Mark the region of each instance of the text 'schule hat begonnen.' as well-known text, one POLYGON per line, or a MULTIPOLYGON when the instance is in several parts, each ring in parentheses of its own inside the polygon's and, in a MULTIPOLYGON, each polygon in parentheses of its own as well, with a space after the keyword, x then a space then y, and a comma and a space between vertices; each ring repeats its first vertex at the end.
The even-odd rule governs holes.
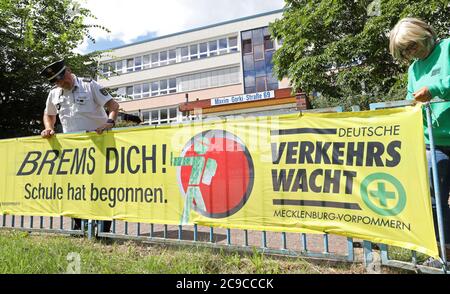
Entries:
POLYGON ((64 60, 59 60, 49 65, 41 71, 40 75, 46 78, 50 83, 54 83, 58 80, 62 79, 64 76, 66 70, 66 66, 65 65, 64 60))

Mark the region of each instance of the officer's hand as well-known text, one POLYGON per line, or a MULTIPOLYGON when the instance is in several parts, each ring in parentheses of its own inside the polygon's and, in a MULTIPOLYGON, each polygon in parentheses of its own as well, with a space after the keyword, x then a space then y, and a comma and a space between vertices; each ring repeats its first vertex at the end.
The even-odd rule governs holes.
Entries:
POLYGON ((52 129, 46 129, 42 131, 41 134, 42 138, 49 138, 55 134, 54 130, 52 129))
POLYGON ((96 133, 100 135, 101 134, 102 134, 104 130, 109 130, 113 128, 114 126, 114 124, 112 123, 106 123, 104 124, 100 127, 96 129, 96 133))
POLYGON ((427 102, 431 100, 432 99, 431 94, 429 91, 428 87, 424 87, 417 91, 418 92, 413 93, 414 99, 419 102, 427 102))

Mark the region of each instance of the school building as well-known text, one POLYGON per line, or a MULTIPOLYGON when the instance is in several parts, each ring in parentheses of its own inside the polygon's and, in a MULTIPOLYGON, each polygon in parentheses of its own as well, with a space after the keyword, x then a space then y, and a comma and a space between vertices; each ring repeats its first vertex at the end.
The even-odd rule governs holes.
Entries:
POLYGON ((268 28, 268 24, 282 17, 282 10, 270 12, 211 25, 114 48, 100 60, 101 69, 104 76, 98 78, 99 84, 114 90, 114 94, 123 112, 139 116, 144 124, 161 124, 177 122, 193 118, 200 108, 203 116, 261 112, 290 108, 308 108, 306 98, 302 95, 292 95, 288 79, 279 80, 273 74, 273 54, 281 45, 281 40, 271 40, 268 28))

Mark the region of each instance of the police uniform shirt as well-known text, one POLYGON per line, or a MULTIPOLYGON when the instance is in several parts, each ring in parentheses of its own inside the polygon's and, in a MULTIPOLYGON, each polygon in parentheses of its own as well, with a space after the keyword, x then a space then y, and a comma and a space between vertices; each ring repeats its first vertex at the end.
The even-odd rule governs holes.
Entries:
POLYGON ((63 129, 64 133, 87 131, 93 131, 107 122, 108 117, 104 109, 104 105, 110 100, 114 98, 96 82, 92 80, 79 78, 74 75, 74 87, 70 90, 66 90, 57 87, 51 90, 47 99, 45 112, 49 115, 57 115, 58 113, 63 129))

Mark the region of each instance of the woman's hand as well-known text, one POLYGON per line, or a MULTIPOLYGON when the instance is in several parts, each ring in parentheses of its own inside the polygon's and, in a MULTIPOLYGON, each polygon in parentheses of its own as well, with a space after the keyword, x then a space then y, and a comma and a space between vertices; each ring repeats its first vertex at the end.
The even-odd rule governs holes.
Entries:
POLYGON ((431 100, 432 99, 431 94, 428 88, 429 87, 424 87, 414 93, 413 94, 415 100, 419 102, 427 102, 431 100))

